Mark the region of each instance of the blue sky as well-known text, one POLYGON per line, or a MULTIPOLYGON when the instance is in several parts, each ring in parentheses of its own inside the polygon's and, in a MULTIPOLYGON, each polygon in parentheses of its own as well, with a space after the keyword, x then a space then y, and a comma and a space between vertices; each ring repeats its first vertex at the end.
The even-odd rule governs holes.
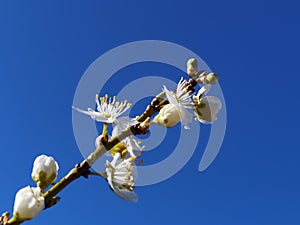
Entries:
MULTIPOLYGON (((201 141, 198 150, 181 171, 167 181, 151 186, 136 188, 141 200, 136 204, 123 202, 112 193, 103 180, 95 178, 78 180, 60 194, 63 201, 26 224, 80 224, 84 223, 101 224, 141 224, 148 225, 152 224, 231 225, 300 224, 300 185, 299 174, 300 156, 298 144, 300 107, 298 98, 300 34, 299 27, 299 3, 290 0, 282 1, 131 1, 53 1, 49 2, 31 1, 1 1, 0 6, 0 93, 2 106, 1 113, 1 172, 0 211, 12 210, 14 195, 18 189, 28 184, 33 185, 30 176, 32 163, 35 157, 42 153, 54 156, 60 164, 60 177, 82 159, 74 138, 72 129, 71 108, 76 87, 83 73, 94 60, 107 51, 122 44, 134 41, 152 39, 173 42, 190 49, 199 55, 221 78, 220 82, 226 101, 228 120, 226 136, 220 153, 209 169, 201 173, 197 170, 203 151, 201 141)), ((166 157, 164 150, 169 146, 164 141, 159 150, 149 154, 149 160, 166 157)), ((178 81, 179 77, 166 74, 168 78, 178 81)), ((143 69, 142 65, 135 68, 138 75, 143 69)), ((137 113, 142 108, 136 107, 137 113)))

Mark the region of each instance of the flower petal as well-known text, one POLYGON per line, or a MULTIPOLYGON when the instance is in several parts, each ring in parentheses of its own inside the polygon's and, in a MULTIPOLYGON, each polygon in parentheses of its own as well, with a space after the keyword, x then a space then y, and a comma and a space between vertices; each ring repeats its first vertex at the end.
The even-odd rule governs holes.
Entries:
POLYGON ((138 196, 135 192, 127 190, 128 189, 122 189, 117 188, 113 190, 115 191, 114 192, 118 195, 117 196, 124 200, 131 202, 137 202, 138 200, 138 196))
POLYGON ((222 108, 222 104, 218 97, 212 96, 207 96, 203 98, 201 98, 201 104, 202 102, 205 106, 199 109, 199 110, 201 114, 202 115, 198 116, 198 119, 201 123, 206 124, 213 123, 217 118, 218 113, 221 109, 222 108))

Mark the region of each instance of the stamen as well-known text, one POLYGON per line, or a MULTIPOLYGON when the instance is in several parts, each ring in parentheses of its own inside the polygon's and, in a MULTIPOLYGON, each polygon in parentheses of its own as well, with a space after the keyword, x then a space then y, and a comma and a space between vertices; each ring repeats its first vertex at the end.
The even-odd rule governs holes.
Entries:
POLYGON ((137 160, 136 159, 136 157, 132 157, 128 160, 133 161, 137 160))
POLYGON ((131 170, 132 166, 133 168, 133 164, 130 164, 126 166, 126 168, 128 171, 131 170))
POLYGON ((140 160, 135 164, 139 165, 145 161, 142 159, 140 160))

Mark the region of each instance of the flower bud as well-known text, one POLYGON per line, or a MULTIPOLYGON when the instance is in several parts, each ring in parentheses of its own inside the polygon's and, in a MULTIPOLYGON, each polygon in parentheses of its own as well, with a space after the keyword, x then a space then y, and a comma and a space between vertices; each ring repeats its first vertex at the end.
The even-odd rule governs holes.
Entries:
POLYGON ((23 188, 18 191, 15 197, 14 207, 14 211, 13 215, 15 219, 21 221, 25 220, 29 220, 35 217, 43 210, 45 206, 44 202, 44 198, 41 194, 41 189, 38 187, 33 188, 33 187, 28 186, 23 188))
POLYGON ((187 63, 187 74, 190 76, 192 76, 196 74, 198 70, 198 61, 194 58, 192 58, 188 60, 187 63))
POLYGON ((208 84, 216 84, 219 80, 219 76, 217 74, 213 73, 208 73, 210 74, 206 75, 205 79, 205 83, 208 84))
POLYGON ((187 62, 187 67, 191 67, 196 70, 198 69, 198 61, 194 58, 190 58, 187 62))
POLYGON ((40 155, 42 156, 39 156, 35 159, 33 169, 31 174, 32 178, 41 189, 43 190, 55 181, 57 177, 57 173, 59 168, 57 162, 51 157, 44 155, 40 155))
POLYGON ((153 123, 156 124, 169 128, 174 126, 181 120, 178 110, 175 106, 171 104, 168 104, 162 108, 157 116, 153 119, 153 123))

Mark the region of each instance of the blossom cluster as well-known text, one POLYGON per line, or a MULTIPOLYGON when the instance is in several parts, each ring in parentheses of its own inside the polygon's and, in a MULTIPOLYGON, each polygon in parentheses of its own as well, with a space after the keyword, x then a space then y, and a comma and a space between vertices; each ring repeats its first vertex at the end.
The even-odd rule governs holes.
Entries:
MULTIPOLYGON (((218 114, 222 107, 221 101, 215 96, 209 96, 208 94, 213 85, 219 81, 219 77, 213 73, 207 73, 204 71, 198 71, 198 64, 196 59, 190 59, 187 63, 187 72, 189 80, 181 78, 177 85, 176 90, 172 91, 165 86, 162 87, 162 93, 157 96, 147 108, 143 115, 148 119, 130 118, 126 116, 121 117, 132 105, 126 101, 117 101, 116 97, 110 97, 107 95, 100 97, 97 93, 95 99, 96 107, 85 110, 73 106, 74 110, 88 116, 97 122, 103 123, 103 131, 95 140, 96 149, 91 155, 92 160, 98 149, 104 149, 107 153, 110 159, 105 161, 105 171, 98 173, 94 173, 89 170, 91 166, 87 160, 83 161, 88 163, 80 164, 65 177, 65 181, 71 175, 77 173, 73 180, 81 176, 99 175, 106 180, 111 190, 120 198, 135 203, 138 199, 138 195, 134 192, 137 175, 137 166, 141 161, 138 160, 145 148, 135 136, 139 132, 134 132, 134 128, 142 128, 142 134, 147 131, 150 124, 160 125, 169 129, 179 123, 186 129, 190 129, 189 126, 193 121, 197 121, 203 124, 210 124, 217 120, 218 114), (79 166, 88 165, 80 174, 79 166), (118 140, 111 144, 107 149, 107 144, 113 140, 118 140), (197 84, 201 85, 198 91, 194 90, 197 84), (147 114, 147 110, 152 107, 151 113, 147 114), (111 131, 107 128, 112 125, 111 131), (125 134, 120 139, 120 134, 125 134), (131 131, 129 135, 125 131, 131 131)), ((16 193, 14 205, 14 211, 12 220, 22 222, 36 217, 45 207, 49 207, 49 197, 45 191, 48 187, 54 183, 57 178, 59 166, 52 156, 41 155, 36 158, 33 164, 31 176, 37 187, 27 186, 21 189, 16 193)), ((7 214, 0 217, 0 224, 8 220, 7 214)), ((103 152, 99 157, 95 157, 95 161, 105 153, 103 152)), ((64 179, 52 188, 60 185, 64 179)), ((58 188, 61 190, 66 186, 63 186, 58 188)))
MULTIPOLYGON (((185 129, 189 129, 189 124, 194 120, 198 121, 203 124, 209 124, 214 122, 217 118, 218 113, 222 107, 220 100, 214 96, 206 96, 212 85, 218 82, 218 76, 213 73, 198 72, 197 67, 197 60, 191 58, 187 63, 187 73, 192 80, 197 83, 203 85, 196 95, 195 91, 190 89, 190 81, 181 78, 175 91, 171 91, 165 86, 163 86, 163 94, 165 102, 160 109, 158 114, 152 119, 151 123, 170 128, 181 122, 185 129)), ((137 201, 137 196, 133 191, 136 177, 135 166, 136 160, 143 150, 145 146, 140 146, 140 142, 132 135, 122 140, 111 149, 108 154, 112 157, 112 161, 106 161, 106 170, 101 174, 107 181, 111 189, 121 198, 128 201, 137 201)), ((91 108, 84 110, 73 106, 73 109, 81 113, 89 116, 95 121, 104 123, 102 134, 95 139, 96 146, 102 145, 110 139, 116 137, 123 130, 138 123, 135 118, 123 117, 119 117, 130 108, 131 104, 125 100, 120 102, 116 101, 116 97, 111 98, 107 95, 100 97, 96 94, 95 102, 97 111, 91 108), (112 134, 108 136, 107 127, 108 123, 113 126, 112 134)))

